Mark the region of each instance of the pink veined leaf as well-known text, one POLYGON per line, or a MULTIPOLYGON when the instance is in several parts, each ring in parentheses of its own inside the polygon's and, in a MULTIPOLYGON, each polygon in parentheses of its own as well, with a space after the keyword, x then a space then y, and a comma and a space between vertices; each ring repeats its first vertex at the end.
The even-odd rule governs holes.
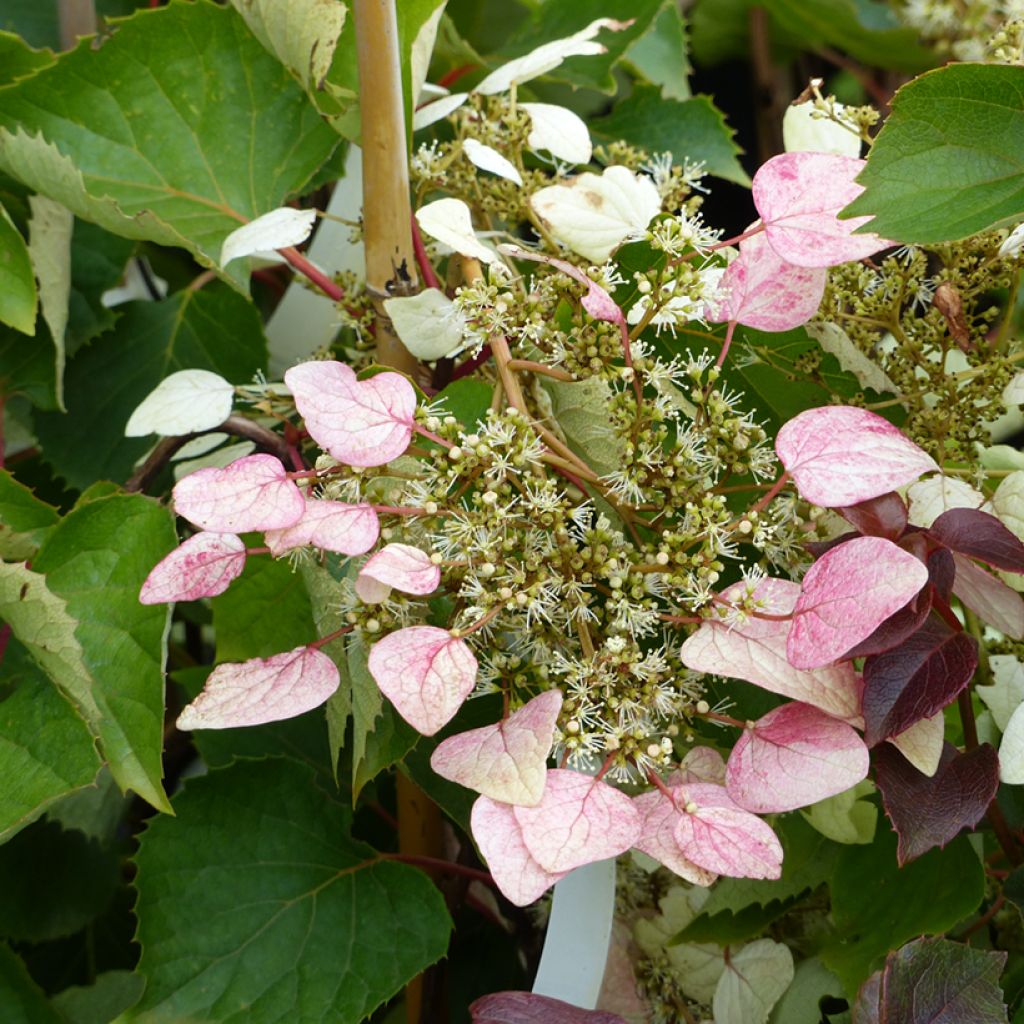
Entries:
POLYGON ((299 520, 305 508, 303 494, 289 476, 280 460, 268 454, 254 454, 237 460, 226 467, 209 467, 201 469, 181 479, 173 489, 173 499, 176 512, 202 529, 220 533, 238 533, 286 528, 299 520))
POLYGON ((728 760, 726 785, 730 796, 741 807, 759 814, 795 810, 848 790, 866 777, 869 769, 869 751, 854 728, 809 705, 793 702, 772 710, 743 732, 728 760))
POLYGON ((472 1024, 627 1024, 622 1017, 610 1012, 583 1009, 557 999, 532 993, 511 991, 491 994, 480 998, 469 1006, 472 1024))
MULTIPOLYGON (((748 681, 765 689, 818 707, 832 715, 846 720, 859 718, 862 685, 851 665, 841 664, 810 670, 795 669, 787 657, 787 640, 792 624, 789 620, 750 617, 740 625, 731 626, 725 621, 707 620, 683 644, 680 651, 681 660, 690 669, 748 681)), ((801 591, 800 584, 767 577, 758 582, 753 594, 767 616, 787 616, 793 613, 801 591)), ((737 603, 745 596, 747 584, 741 580, 721 593, 724 600, 737 603)))
POLYGON ((368 668, 378 686, 403 718, 423 735, 431 736, 449 722, 475 686, 478 662, 467 644, 444 629, 431 626, 413 626, 393 632, 372 646, 368 659, 368 668))
POLYGON ((337 690, 340 680, 338 670, 331 658, 313 647, 304 646, 264 659, 254 659, 241 663, 221 664, 210 674, 202 691, 182 712, 177 721, 177 728, 184 730, 249 726, 295 717, 321 705, 337 690))
POLYGON ((772 829, 757 816, 737 806, 722 787, 703 784, 693 784, 682 787, 685 800, 674 834, 678 846, 689 860, 711 872, 730 877, 776 879, 781 876, 782 846, 772 829))
POLYGON ((897 244, 872 233, 854 234, 856 229, 869 222, 869 216, 839 220, 837 214, 865 190, 854 180, 867 163, 863 160, 835 154, 792 152, 772 157, 757 170, 752 183, 752 198, 765 227, 767 240, 778 255, 789 262, 803 267, 828 267, 865 258, 880 250, 897 244))
POLYGON ((682 759, 677 773, 679 784, 692 783, 697 782, 724 785, 726 772, 725 762, 718 750, 708 747, 692 747, 682 759))
POLYGON ((706 303, 706 318, 714 322, 734 321, 749 327, 770 332, 787 331, 805 323, 816 314, 824 293, 827 270, 797 266, 780 258, 768 244, 763 234, 755 234, 741 244, 740 255, 729 265, 720 281, 715 296, 706 303))
POLYGON ((919 560, 884 538, 860 537, 849 541, 827 552, 813 564, 804 577, 787 642, 787 657, 794 667, 809 669, 818 668, 839 659, 852 647, 872 634, 879 624, 907 604, 928 581, 928 570, 919 560))
POLYGON ((436 747, 430 759, 431 766, 438 775, 504 803, 531 806, 538 804, 543 795, 547 777, 546 762, 552 746, 555 726, 562 703, 562 693, 555 689, 540 694, 503 721, 449 737, 436 747))
POLYGON ((275 558, 295 548, 311 545, 320 549, 352 556, 363 554, 373 547, 379 536, 379 520, 372 506, 364 504, 351 505, 338 501, 306 497, 303 516, 293 525, 284 529, 265 531, 265 541, 275 558))
POLYGON ((243 571, 246 555, 244 542, 235 534, 201 532, 191 537, 170 553, 151 570, 140 591, 139 602, 148 605, 176 601, 190 601, 223 593, 243 571))
POLYGON ((517 906, 526 906, 534 902, 549 888, 566 875, 567 871, 547 872, 535 859, 527 848, 512 806, 481 796, 474 802, 470 822, 472 834, 496 884, 504 896, 517 906))
POLYGON ((966 557, 954 552, 953 557, 956 569, 953 591, 963 604, 978 615, 981 620, 1014 640, 1024 639, 1024 601, 1018 593, 966 557))
POLYGON ((552 768, 548 773, 543 797, 535 807, 514 807, 514 814, 522 830, 523 841, 534 859, 546 870, 552 872, 568 871, 585 864, 617 856, 633 846, 640 833, 640 815, 628 796, 604 782, 578 772, 552 768))
POLYGON ((879 496, 913 481, 923 474, 938 468, 933 459, 882 417, 868 410, 844 406, 828 406, 804 411, 783 426, 776 437, 776 451, 783 465, 793 479, 802 497, 813 503, 828 507, 851 506, 879 496))
POLYGON ((285 373, 285 382, 291 391, 311 437, 339 461, 352 466, 371 467, 388 463, 403 453, 411 441, 416 403, 415 391, 407 379, 399 374, 387 371, 360 382, 349 367, 337 362, 313 361, 294 366, 285 373))
POLYGON ((716 880, 717 875, 698 866, 684 856, 675 837, 675 829, 686 801, 682 785, 670 789, 672 800, 658 788, 634 798, 634 804, 641 816, 641 832, 634 844, 635 848, 651 857, 690 883, 700 886, 709 886, 716 880))
POLYGON ((385 601, 393 588, 412 595, 422 596, 432 593, 440 584, 441 568, 432 561, 430 556, 417 547, 399 543, 392 543, 387 545, 368 560, 359 572, 355 582, 355 593, 365 603, 378 603, 385 601))

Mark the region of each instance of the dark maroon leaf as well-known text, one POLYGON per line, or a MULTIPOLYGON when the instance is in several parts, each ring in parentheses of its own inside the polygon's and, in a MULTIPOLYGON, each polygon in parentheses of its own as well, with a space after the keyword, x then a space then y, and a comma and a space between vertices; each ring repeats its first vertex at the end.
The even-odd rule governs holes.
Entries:
POLYGON ((581 1009, 556 999, 525 992, 503 992, 485 996, 475 1001, 469 1008, 473 1024, 627 1024, 620 1016, 606 1012, 581 1009))
POLYGON ((939 548, 929 554, 926 562, 929 574, 929 583, 941 599, 948 605, 950 601, 955 580, 956 568, 955 561, 951 552, 944 548, 939 548))
POLYGON ((928 535, 934 540, 950 549, 977 559, 996 568, 1013 572, 1024 573, 1024 544, 997 518, 979 509, 957 508, 948 510, 940 515, 928 530, 928 535))
POLYGON ((1007 953, 977 950, 961 943, 939 938, 919 938, 888 954, 878 985, 871 988, 875 974, 863 986, 854 1011, 854 1024, 1007 1024, 1007 1010, 998 981, 1007 960, 1007 953))
POLYGON ((829 540, 823 541, 814 541, 808 542, 803 546, 817 559, 827 552, 843 543, 861 536, 857 531, 849 531, 829 540))
POLYGON ((850 522, 862 535, 883 537, 895 541, 901 536, 907 524, 907 507, 902 498, 893 491, 853 506, 839 507, 835 510, 850 522))
POLYGON ((863 714, 865 721, 865 742, 872 747, 947 706, 969 682, 977 666, 977 642, 961 630, 956 630, 933 610, 918 630, 893 649, 867 658, 864 664, 863 714))
POLYGON ((984 744, 966 753, 960 753, 947 742, 935 775, 929 778, 912 766, 895 747, 886 743, 873 751, 876 778, 885 809, 899 837, 897 857, 901 866, 936 846, 943 847, 965 828, 972 828, 981 820, 994 797, 999 783, 999 766, 996 751, 990 744, 984 744))

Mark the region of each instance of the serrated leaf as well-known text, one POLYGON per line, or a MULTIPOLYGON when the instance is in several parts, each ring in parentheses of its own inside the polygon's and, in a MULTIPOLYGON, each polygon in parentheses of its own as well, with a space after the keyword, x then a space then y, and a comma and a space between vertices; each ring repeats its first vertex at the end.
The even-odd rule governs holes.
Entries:
POLYGON ((224 285, 212 284, 198 291, 188 289, 160 302, 133 302, 120 307, 124 311, 114 330, 99 337, 69 361, 66 378, 67 415, 48 413, 36 416, 36 429, 47 459, 71 485, 81 489, 99 479, 126 480, 135 463, 151 444, 151 439, 123 437, 125 426, 136 407, 169 373, 184 369, 207 369, 234 381, 245 381, 266 367, 266 346, 258 310, 224 285), (90 423, 88 438, 83 437, 81 423, 90 423))
MULTIPOLYGON (((5 90, 0 117, 0 166, 41 193, 61 202, 78 215, 125 236, 185 247, 201 264, 218 270, 221 242, 240 224, 279 206, 302 187, 337 146, 337 138, 280 64, 264 50, 232 10, 205 2, 172 5, 127 19, 95 50, 87 39, 51 66, 5 90)), ((232 279, 244 287, 245 271, 239 268, 232 279)))
POLYGON ((38 499, 30 489, 14 478, 8 470, 0 469, 0 558, 11 561, 21 561, 31 558, 47 531, 59 521, 57 510, 45 502, 38 499))
POLYGON ((285 1018, 296 1024, 357 1024, 445 951, 451 925, 439 892, 420 871, 387 861, 348 834, 349 811, 319 790, 312 769, 283 759, 243 762, 190 781, 175 803, 176 818, 157 818, 145 831, 137 857, 138 936, 144 951, 138 969, 148 982, 142 1001, 125 1016, 138 1024, 199 1019, 228 1024, 276 1024, 285 1018))
POLYGON ((53 62, 54 56, 51 50, 43 49, 34 49, 18 34, 1 30, 7 27, 6 19, 0 16, 0 67, 0 85, 7 85, 21 77, 27 76, 53 62))
POLYGON ((0 320, 26 335, 35 334, 36 311, 38 299, 35 278, 27 244, 4 207, 0 204, 0 249, 4 254, 4 259, 0 266, 0 320))
POLYGON ((685 26, 680 9, 673 2, 664 5, 649 27, 646 33, 630 46, 623 59, 650 83, 660 87, 662 98, 686 101, 690 96, 689 76, 692 70, 689 60, 685 26))
POLYGON ((143 496, 114 493, 79 505, 52 531, 33 563, 34 568, 46 575, 49 588, 66 601, 68 614, 79 622, 76 632, 86 666, 93 679, 92 695, 102 714, 99 724, 100 742, 121 789, 131 788, 158 809, 168 808, 160 781, 162 775, 163 675, 169 610, 163 606, 142 606, 137 597, 154 559, 166 553, 176 542, 171 514, 156 502, 143 496))
POLYGON ((629 98, 616 105, 608 116, 594 120, 589 127, 595 140, 606 143, 620 139, 653 152, 672 152, 675 163, 681 164, 685 158, 695 163, 704 162, 707 174, 745 186, 750 186, 750 178, 737 160, 742 151, 734 140, 734 132, 726 123, 724 115, 709 96, 700 95, 681 101, 663 98, 659 89, 653 86, 638 85, 629 98))
POLYGON ((1024 68, 1012 65, 963 63, 928 72, 900 89, 893 100, 891 113, 871 150, 866 168, 859 179, 867 190, 844 211, 844 215, 875 215, 871 229, 903 242, 931 243, 963 238, 988 228, 1021 221, 1024 206, 1024 68))

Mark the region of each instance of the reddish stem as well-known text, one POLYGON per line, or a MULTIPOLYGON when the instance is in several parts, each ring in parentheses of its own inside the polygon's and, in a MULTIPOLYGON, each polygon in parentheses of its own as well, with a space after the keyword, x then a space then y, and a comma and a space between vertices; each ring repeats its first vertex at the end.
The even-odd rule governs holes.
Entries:
POLYGON ((748 514, 759 512, 767 506, 782 489, 789 478, 788 472, 784 471, 777 480, 755 505, 751 507, 748 514))
POLYGON ((418 424, 413 423, 413 429, 415 432, 441 446, 450 449, 454 447, 452 443, 444 439, 418 424))
POLYGON ((314 650, 318 650, 329 643, 338 638, 353 631, 355 625, 350 625, 340 628, 325 636, 307 645, 314 650))
POLYGON ((2 663, 8 643, 12 634, 12 630, 9 624, 3 623, 0 627, 0 665, 2 663))
POLYGON ((726 334, 724 340, 722 349, 716 362, 716 367, 721 367, 724 363, 731 345, 735 329, 737 325, 737 321, 731 319, 728 324, 726 334))
POLYGON ((489 360, 492 354, 491 349, 489 344, 484 344, 478 354, 460 364, 453 372, 450 379, 454 381, 469 375, 489 360))
POLYGON ((413 248, 418 267, 426 285, 431 288, 443 291, 441 284, 427 254, 415 215, 412 215, 411 222, 413 248))
POLYGON ((476 69, 476 64, 467 63, 449 71, 439 79, 438 85, 448 89, 460 78, 476 69))
POLYGON ((497 887, 490 873, 442 859, 420 855, 396 853, 381 853, 380 858, 457 875, 482 882, 495 888, 497 887))
POLYGON ((301 273, 320 288, 329 298, 336 302, 342 302, 344 298, 344 293, 338 285, 310 262, 307 258, 294 247, 285 247, 277 250, 286 261, 297 271, 301 273))

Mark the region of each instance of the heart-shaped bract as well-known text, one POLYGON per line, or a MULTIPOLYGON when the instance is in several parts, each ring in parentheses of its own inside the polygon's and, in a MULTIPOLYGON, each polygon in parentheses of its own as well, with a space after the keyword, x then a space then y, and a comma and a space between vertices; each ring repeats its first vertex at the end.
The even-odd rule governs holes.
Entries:
POLYGON ((140 591, 139 599, 141 604, 154 604, 176 601, 189 601, 217 595, 225 591, 233 580, 239 576, 244 568, 246 553, 244 542, 235 534, 201 532, 189 538, 165 557, 151 570, 140 591))
POLYGON ((177 513, 204 530, 222 533, 238 533, 286 528, 301 519, 305 506, 303 494, 289 476, 280 460, 268 454, 254 454, 237 460, 226 467, 206 467, 186 476, 175 485, 173 492, 174 507, 177 513))
POLYGON ((182 711, 177 721, 178 728, 184 730, 249 726, 291 718, 321 705, 337 690, 340 680, 338 670, 331 658, 313 647, 304 646, 264 659, 254 659, 241 663, 221 664, 210 674, 202 692, 182 711))
POLYGON ((476 684, 477 661, 467 644, 446 630, 431 626, 413 626, 393 632, 372 646, 368 659, 368 668, 378 686, 403 718, 423 735, 431 736, 450 721, 476 684))
POLYGON ((265 531, 265 541, 275 558, 296 548, 311 545, 322 550, 337 552, 351 556, 363 554, 372 548, 378 539, 380 531, 378 517, 372 506, 364 504, 351 505, 338 501, 306 498, 303 515, 295 524, 283 529, 265 531))
POLYGON ((393 588, 417 596, 424 596, 436 590, 440 582, 441 570, 424 551, 410 545, 394 543, 387 545, 372 556, 359 571, 354 587, 357 596, 366 603, 378 603, 385 601, 393 588))
POLYGON ((692 884, 702 886, 710 886, 718 876, 698 866, 684 856, 675 838, 675 829, 686 802, 682 786, 669 789, 670 796, 658 788, 634 798, 634 804, 641 816, 641 833, 634 844, 635 848, 653 858, 670 870, 692 884))
POLYGON ((431 766, 438 775, 504 803, 529 806, 538 804, 543 796, 546 780, 546 761, 552 745, 555 725, 562 703, 561 691, 551 690, 540 694, 503 721, 450 737, 438 745, 431 756, 431 766))
POLYGON ((372 467, 388 463, 403 453, 411 441, 416 403, 415 391, 407 379, 399 374, 387 371, 360 382, 350 367, 338 362, 312 361, 291 368, 285 374, 285 382, 291 391, 310 436, 340 462, 353 466, 372 467))

